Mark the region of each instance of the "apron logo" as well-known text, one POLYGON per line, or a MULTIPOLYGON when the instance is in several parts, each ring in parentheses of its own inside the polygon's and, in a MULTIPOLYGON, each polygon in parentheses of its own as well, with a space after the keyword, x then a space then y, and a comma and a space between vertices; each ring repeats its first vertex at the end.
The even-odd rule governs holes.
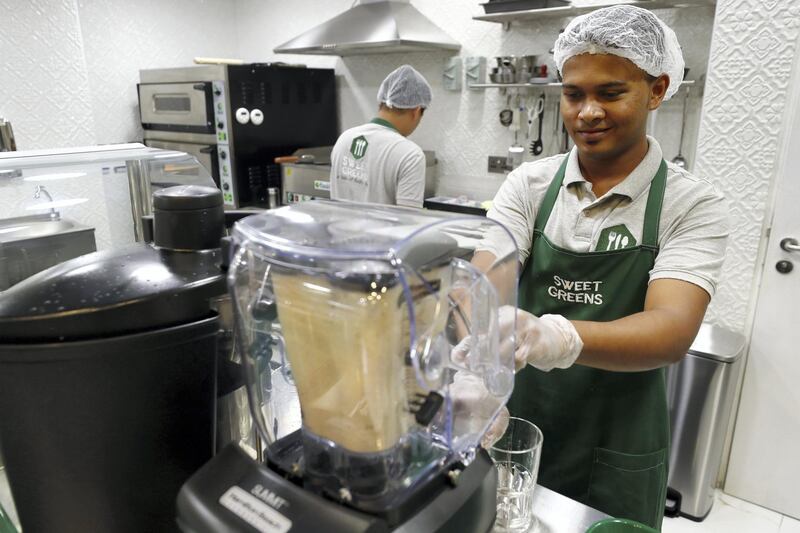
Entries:
POLYGON ((551 297, 565 302, 594 305, 603 305, 603 293, 600 291, 603 281, 596 280, 569 280, 554 274, 553 279, 553 284, 547 287, 547 294, 551 297))
POLYGON ((603 229, 596 244, 595 251, 608 251, 619 250, 627 248, 632 248, 636 246, 636 240, 626 226, 622 224, 603 229))
POLYGON ((364 136, 360 136, 353 139, 350 149, 351 153, 356 160, 361 159, 365 154, 368 147, 368 142, 364 136))

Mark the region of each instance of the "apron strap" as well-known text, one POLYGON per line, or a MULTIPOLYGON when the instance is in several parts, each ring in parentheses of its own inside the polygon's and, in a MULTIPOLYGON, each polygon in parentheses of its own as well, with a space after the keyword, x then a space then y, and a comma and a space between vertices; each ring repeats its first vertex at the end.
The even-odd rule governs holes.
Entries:
POLYGON ((536 217, 534 228, 534 232, 543 233, 546 225, 556 201, 565 175, 565 171, 571 154, 567 154, 549 186, 536 217))
POLYGON ((642 246, 658 250, 658 233, 663 200, 666 183, 666 177, 667 165, 663 158, 657 172, 650 185, 644 219, 644 223, 642 237, 642 246))
MULTIPOLYGON (((658 250, 658 233, 663 200, 666 183, 666 176, 667 166, 663 158, 657 172, 651 183, 644 218, 644 223, 642 237, 642 246, 658 250)), ((548 188, 536 217, 534 228, 534 238, 539 234, 543 234, 544 230, 560 191, 570 155, 566 156, 555 175, 548 188)))

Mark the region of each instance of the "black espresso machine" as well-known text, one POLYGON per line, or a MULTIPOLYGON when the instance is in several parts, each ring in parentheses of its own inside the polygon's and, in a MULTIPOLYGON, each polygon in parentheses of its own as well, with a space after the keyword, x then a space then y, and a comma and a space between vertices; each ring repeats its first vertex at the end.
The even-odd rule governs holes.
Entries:
MULTIPOLYGON (((0 445, 20 519, 26 532, 77 531, 489 531, 494 523, 497 474, 479 441, 513 388, 513 354, 500 351, 497 308, 514 300, 515 294, 502 294, 467 260, 486 232, 508 239, 508 254, 496 262, 497 276, 516 271, 513 241, 501 227, 482 217, 458 217, 402 208, 314 200, 241 219, 224 239, 225 218, 219 189, 185 185, 154 193, 153 243, 80 257, 31 277, 0 296, 0 445), (213 457, 216 389, 222 376, 217 347, 221 324, 210 303, 226 291, 226 278, 235 316, 234 339, 261 444, 251 451, 230 443, 213 457), (450 356, 455 343, 475 339, 458 359, 450 356)), ((228 223, 246 213, 227 213, 228 223)))

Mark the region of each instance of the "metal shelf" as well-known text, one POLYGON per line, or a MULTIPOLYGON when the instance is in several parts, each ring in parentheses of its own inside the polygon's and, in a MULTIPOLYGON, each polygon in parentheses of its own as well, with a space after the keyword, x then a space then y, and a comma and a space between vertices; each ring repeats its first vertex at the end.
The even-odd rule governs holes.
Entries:
MULTIPOLYGON (((516 88, 529 88, 533 89, 540 88, 561 88, 562 83, 558 82, 553 82, 549 83, 536 84, 526 83, 491 83, 469 84, 467 88, 474 89, 501 88, 501 89, 516 88)), ((685 80, 681 82, 681 86, 693 86, 696 84, 696 80, 685 80)))
MULTIPOLYGON (((572 6, 544 8, 489 14, 474 16, 473 20, 501 23, 507 26, 512 22, 519 22, 549 18, 572 17, 584 14, 601 8, 619 4, 619 2, 610 2, 603 4, 587 6, 572 6)), ((716 0, 635 0, 626 4, 649 9, 679 8, 690 7, 712 6, 716 4, 716 0)))

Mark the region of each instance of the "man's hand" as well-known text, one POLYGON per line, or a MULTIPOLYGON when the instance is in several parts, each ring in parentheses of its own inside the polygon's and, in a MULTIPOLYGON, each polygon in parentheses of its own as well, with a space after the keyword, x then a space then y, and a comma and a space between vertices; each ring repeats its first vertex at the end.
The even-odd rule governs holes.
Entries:
POLYGON ((484 435, 481 441, 481 446, 487 450, 493 446, 503 435, 508 427, 510 415, 507 407, 505 405, 495 417, 486 433, 484 435))
MULTIPOLYGON (((549 371, 555 368, 569 368, 575 361, 583 349, 583 342, 577 331, 570 321, 560 315, 545 315, 539 317, 520 309, 516 309, 516 324, 514 320, 515 307, 503 306, 499 313, 499 322, 502 344, 511 342, 513 331, 515 340, 514 354, 516 371, 529 364, 543 371, 549 371)), ((501 346, 501 350, 509 349, 507 344, 501 346)))

